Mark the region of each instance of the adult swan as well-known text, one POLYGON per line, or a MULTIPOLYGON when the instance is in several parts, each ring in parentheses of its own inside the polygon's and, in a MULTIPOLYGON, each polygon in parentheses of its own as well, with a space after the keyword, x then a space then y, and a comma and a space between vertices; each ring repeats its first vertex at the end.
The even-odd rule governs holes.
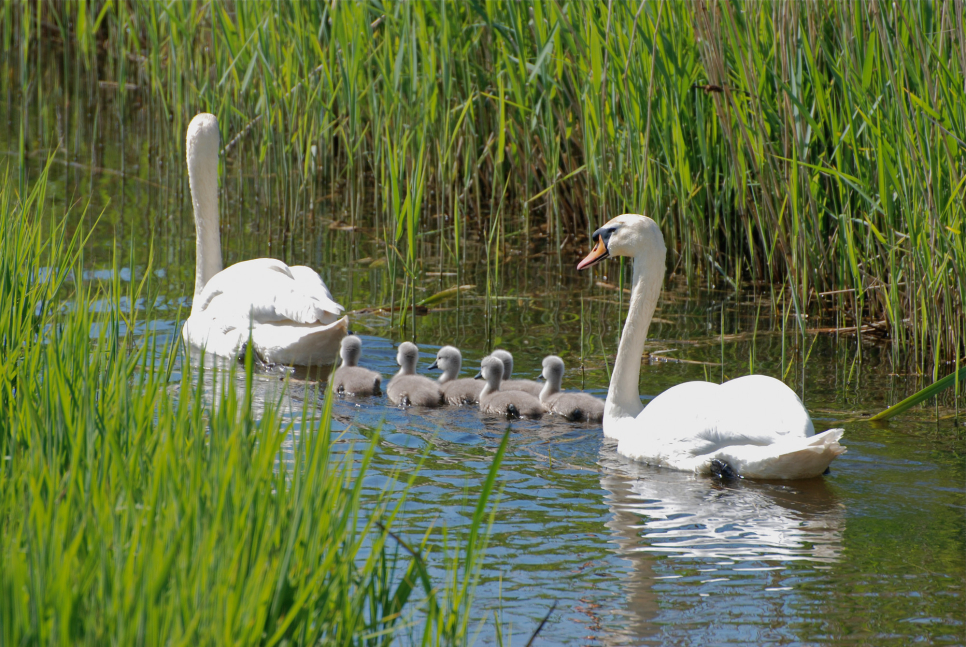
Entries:
POLYGON ((263 362, 310 367, 331 364, 337 355, 348 325, 342 306, 336 303, 318 274, 309 267, 288 265, 278 260, 265 258, 242 261, 223 270, 218 219, 218 177, 219 131, 215 115, 202 113, 194 117, 187 130, 187 164, 196 230, 196 263, 195 286, 191 312, 181 332, 187 345, 224 358, 234 358, 242 351, 251 334, 254 352, 263 362))
POLYGON ((580 271, 614 255, 633 257, 633 285, 628 316, 621 337, 605 407, 603 424, 604 436, 618 440, 618 453, 631 459, 697 473, 723 473, 763 479, 794 479, 821 476, 834 458, 846 451, 838 442, 844 430, 835 428, 816 435, 810 417, 795 393, 781 381, 762 375, 748 375, 719 385, 706 382, 688 382, 670 388, 642 408, 638 388, 641 359, 647 332, 661 289, 665 268, 666 247, 660 230, 654 221, 642 215, 622 214, 593 233, 594 248, 576 267, 580 271))

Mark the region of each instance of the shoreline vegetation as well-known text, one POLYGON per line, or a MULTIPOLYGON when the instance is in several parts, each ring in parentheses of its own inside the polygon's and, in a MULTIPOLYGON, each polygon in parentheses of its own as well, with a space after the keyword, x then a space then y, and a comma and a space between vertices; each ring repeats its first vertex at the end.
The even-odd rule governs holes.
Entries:
POLYGON ((404 639, 428 645, 466 644, 475 626, 469 612, 495 509, 493 489, 509 436, 494 450, 488 478, 468 498, 470 523, 465 534, 406 538, 392 531, 418 473, 379 476, 383 492, 362 496, 370 465, 379 445, 378 432, 358 449, 330 434, 332 397, 307 384, 300 412, 284 396, 295 385, 281 384, 276 401, 255 387, 252 358, 226 371, 183 366, 174 374, 180 336, 168 339, 145 328, 152 316, 152 281, 83 280, 84 235, 67 236, 63 221, 41 226, 47 176, 44 172, 21 201, 7 184, 0 189, 0 486, 0 642, 57 644, 306 644, 389 645, 404 639))
MULTIPOLYGON (((649 213, 661 225, 669 246, 669 267, 693 285, 757 285, 798 321, 817 316, 828 329, 887 337, 898 361, 939 379, 939 363, 955 363, 966 343, 966 95, 966 14, 960 2, 834 3, 629 2, 436 2, 164 3, 124 0, 114 3, 4 4, 2 40, 5 54, 22 80, 46 66, 87 71, 64 81, 115 94, 119 111, 147 106, 165 133, 182 133, 196 111, 213 111, 222 123, 226 157, 246 156, 257 178, 272 176, 280 205, 314 205, 317 187, 337 186, 350 224, 372 216, 385 235, 389 268, 411 285, 422 271, 414 240, 431 229, 456 261, 470 234, 499 242, 508 235, 551 240, 558 249, 575 250, 599 224, 622 211, 649 213)), ((40 133, 51 149, 70 148, 69 124, 40 133)), ((182 137, 158 136, 159 154, 183 158, 182 137)), ((21 143, 37 124, 23 119, 21 143)))

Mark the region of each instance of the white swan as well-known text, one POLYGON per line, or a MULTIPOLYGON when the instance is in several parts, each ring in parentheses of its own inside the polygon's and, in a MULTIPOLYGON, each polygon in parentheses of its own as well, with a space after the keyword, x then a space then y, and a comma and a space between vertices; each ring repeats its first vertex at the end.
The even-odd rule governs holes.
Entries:
POLYGON ((255 353, 263 362, 311 367, 332 364, 338 354, 341 339, 347 334, 348 320, 317 273, 309 267, 288 265, 278 260, 266 258, 242 261, 223 270, 218 217, 218 167, 219 131, 215 115, 203 113, 194 117, 188 128, 186 141, 188 174, 196 228, 196 265, 195 288, 191 312, 182 330, 183 340, 190 346, 224 358, 235 358, 251 336, 255 353))
POLYGON ((639 372, 647 331, 660 294, 665 268, 665 242, 657 224, 646 216, 627 214, 616 217, 593 233, 594 249, 576 267, 583 270, 610 256, 628 256, 634 258, 633 283, 627 319, 623 329, 606 402, 603 424, 604 436, 618 440, 618 454, 655 465, 707 474, 713 470, 732 471, 744 477, 767 479, 793 479, 821 476, 833 459, 846 451, 838 442, 844 430, 835 428, 816 435, 810 417, 795 393, 780 380, 760 375, 748 375, 719 385, 706 382, 688 382, 670 388, 642 408, 638 390, 639 372))

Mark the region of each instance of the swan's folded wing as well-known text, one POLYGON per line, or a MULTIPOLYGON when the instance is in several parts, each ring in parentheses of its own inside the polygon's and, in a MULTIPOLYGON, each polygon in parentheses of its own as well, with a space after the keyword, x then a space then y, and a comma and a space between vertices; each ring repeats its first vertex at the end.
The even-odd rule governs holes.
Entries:
POLYGON ((320 275, 314 270, 306 266, 290 266, 289 269, 295 281, 308 293, 310 293, 321 302, 331 302, 331 306, 338 309, 339 313, 343 312, 343 307, 334 301, 334 298, 323 281, 320 275))
POLYGON ((791 479, 820 477, 834 459, 848 450, 838 442, 844 433, 844 429, 832 429, 807 438, 793 438, 768 446, 734 446, 721 449, 707 459, 716 458, 727 463, 743 477, 762 479, 791 479))
POLYGON ((319 276, 309 268, 302 266, 290 268, 280 261, 272 259, 256 259, 237 263, 216 274, 205 287, 199 298, 199 313, 208 310, 217 311, 219 318, 251 320, 255 324, 289 323, 330 325, 339 320, 343 311, 342 306, 335 302, 319 276))

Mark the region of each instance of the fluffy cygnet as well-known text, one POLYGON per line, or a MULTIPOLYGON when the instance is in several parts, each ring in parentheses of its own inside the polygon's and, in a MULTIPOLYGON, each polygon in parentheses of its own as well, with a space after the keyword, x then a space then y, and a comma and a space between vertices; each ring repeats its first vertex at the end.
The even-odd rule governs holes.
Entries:
POLYGON ((430 379, 416 374, 416 366, 418 359, 418 349, 416 345, 410 342, 403 342, 399 347, 397 354, 397 362, 402 369, 391 379, 387 386, 387 395, 394 404, 408 406, 438 407, 443 403, 442 394, 437 383, 430 379))
POLYGON ((500 389, 504 368, 501 358, 490 356, 483 360, 481 367, 481 374, 486 383, 480 395, 480 410, 485 413, 499 414, 507 417, 530 418, 536 419, 542 417, 544 408, 536 397, 521 391, 501 391, 500 389))
POLYGON ((478 404, 480 392, 484 389, 484 385, 481 381, 470 378, 457 379, 462 365, 462 359, 460 351, 452 346, 445 346, 438 351, 436 361, 428 368, 442 370, 443 372, 439 379, 440 386, 445 402, 452 405, 478 404))
POLYGON ((547 380, 540 394, 540 400, 546 410, 550 412, 564 417, 572 421, 579 421, 602 422, 604 413, 605 401, 585 393, 576 393, 560 392, 565 365, 560 357, 551 355, 544 358, 543 363, 543 377, 547 380))
POLYGON ((501 391, 523 391, 538 398, 543 386, 541 383, 531 380, 514 380, 510 379, 513 371, 513 355, 506 350, 498 349, 492 352, 492 356, 499 358, 502 362, 504 367, 504 371, 502 376, 501 391))
POLYGON ((352 335, 342 338, 340 353, 342 364, 335 372, 333 376, 333 389, 336 393, 363 396, 377 395, 381 393, 381 375, 377 372, 357 366, 361 354, 362 344, 360 337, 352 335))

